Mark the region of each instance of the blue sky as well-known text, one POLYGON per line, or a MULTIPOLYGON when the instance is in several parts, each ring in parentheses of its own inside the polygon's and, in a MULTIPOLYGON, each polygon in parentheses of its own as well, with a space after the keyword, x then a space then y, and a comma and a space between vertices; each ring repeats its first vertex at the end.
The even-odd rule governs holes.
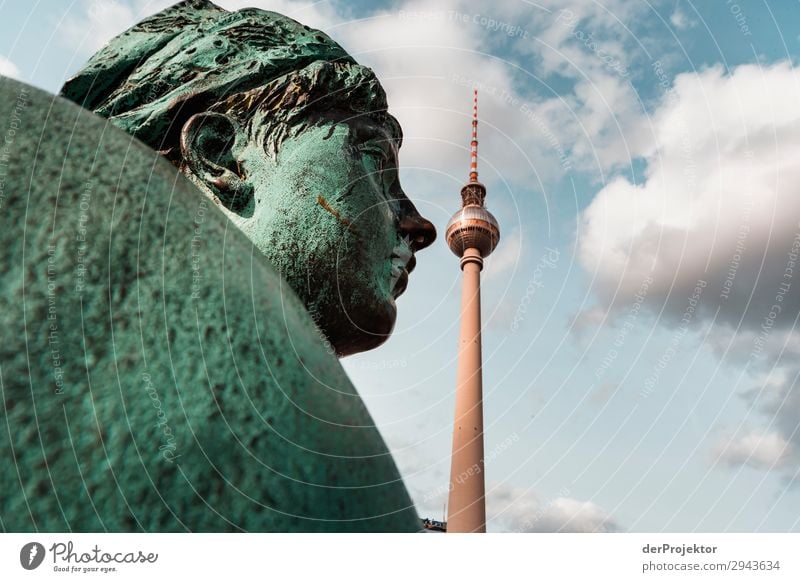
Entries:
MULTIPOLYGON (((228 9, 251 5, 282 12, 327 32, 381 78, 406 135, 401 158, 403 188, 440 230, 440 241, 419 255, 393 337, 381 348, 343 361, 393 452, 422 516, 441 518, 448 479, 460 289, 458 262, 442 242, 443 227, 460 202, 459 189, 467 177, 472 87, 480 91, 480 169, 489 207, 501 223, 502 245, 487 262, 483 279, 485 423, 490 531, 800 531, 800 392, 796 387, 800 342, 794 328, 800 309, 800 286, 791 257, 799 230, 800 81, 793 66, 799 49, 800 13, 793 2, 507 1, 489 4, 465 0, 385 2, 229 1, 218 2, 228 9)), ((0 71, 54 92, 107 39, 171 2, 159 0, 0 2, 0 71)))

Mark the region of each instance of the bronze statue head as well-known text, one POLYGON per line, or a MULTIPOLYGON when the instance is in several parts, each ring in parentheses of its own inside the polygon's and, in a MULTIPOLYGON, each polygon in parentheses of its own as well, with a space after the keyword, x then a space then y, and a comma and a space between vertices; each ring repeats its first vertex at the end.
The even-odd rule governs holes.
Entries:
POLYGON ((387 111, 386 94, 372 71, 358 64, 330 37, 282 15, 257 9, 228 12, 205 0, 187 0, 145 20, 106 44, 62 89, 62 95, 106 118, 172 160, 246 235, 299 295, 339 356, 375 348, 391 334, 396 317, 395 300, 404 290, 415 263, 414 253, 432 243, 436 235, 433 225, 422 217, 403 191, 398 180, 397 155, 402 139, 401 127, 387 111))

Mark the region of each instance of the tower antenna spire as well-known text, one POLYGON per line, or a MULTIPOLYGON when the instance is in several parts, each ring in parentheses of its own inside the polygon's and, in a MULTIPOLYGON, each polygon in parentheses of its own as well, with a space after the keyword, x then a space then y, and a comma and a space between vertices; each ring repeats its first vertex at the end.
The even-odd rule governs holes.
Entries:
POLYGON ((474 183, 478 181, 477 159, 478 159, 478 141, 477 137, 478 117, 478 93, 477 89, 474 89, 473 94, 473 110, 472 129, 471 152, 471 162, 469 178, 470 183, 474 183))

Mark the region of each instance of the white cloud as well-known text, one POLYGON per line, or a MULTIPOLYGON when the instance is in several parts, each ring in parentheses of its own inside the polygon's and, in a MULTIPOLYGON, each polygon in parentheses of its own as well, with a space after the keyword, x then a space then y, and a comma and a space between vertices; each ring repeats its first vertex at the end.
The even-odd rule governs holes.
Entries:
POLYGON ((677 6, 670 17, 670 21, 675 28, 679 30, 685 30, 695 26, 696 22, 689 17, 681 7, 677 6))
MULTIPOLYGON (((800 207, 796 204, 800 186, 800 110, 796 105, 800 96, 800 82, 789 62, 766 67, 742 65, 727 76, 718 66, 700 73, 681 74, 653 117, 654 141, 643 152, 647 163, 646 178, 640 185, 619 176, 601 190, 583 214, 578 253, 585 268, 595 276, 596 289, 607 306, 628 304, 648 274, 655 279, 648 289, 648 304, 659 308, 666 303, 667 313, 680 317, 699 278, 709 283, 701 305, 706 314, 720 308, 719 320, 735 326, 760 324, 776 300, 796 235, 800 232, 800 207)), ((782 310, 775 326, 789 325, 800 308, 800 283, 781 299, 782 310)))
POLYGON ((711 445, 712 458, 732 467, 744 465, 764 470, 776 471, 791 481, 800 481, 800 387, 797 382, 800 377, 800 336, 794 327, 771 329, 769 333, 758 327, 742 327, 735 329, 728 326, 717 326, 708 336, 709 347, 723 362, 748 371, 747 380, 749 387, 738 394, 747 409, 738 427, 728 431, 711 445))
POLYGON ((791 452, 791 445, 777 433, 767 433, 755 431, 723 440, 716 445, 716 454, 718 461, 734 466, 747 465, 759 469, 770 469, 782 467, 787 460, 791 452))
POLYGON ((592 501, 582 501, 567 496, 568 492, 561 492, 558 496, 551 499, 541 499, 536 495, 518 488, 506 485, 497 485, 489 488, 487 495, 487 530, 501 532, 549 532, 572 533, 609 532, 623 531, 621 525, 603 509, 592 501))
POLYGON ((583 214, 578 240, 579 259, 594 278, 594 287, 601 304, 592 314, 578 315, 579 322, 592 321, 599 308, 613 315, 630 308, 647 280, 644 305, 673 325, 691 309, 690 299, 701 280, 705 285, 690 324, 709 331, 708 344, 723 360, 752 374, 764 374, 754 380, 755 388, 743 393, 750 410, 737 431, 712 447, 723 464, 748 466, 794 473, 800 466, 800 393, 796 387, 800 341, 794 325, 800 311, 800 191, 800 108, 800 79, 790 62, 780 62, 769 66, 741 65, 728 74, 721 67, 679 75, 652 117, 653 139, 651 146, 642 150, 647 167, 641 184, 619 176, 603 187, 583 214))
MULTIPOLYGON (((487 532, 555 532, 566 533, 611 532, 623 531, 622 526, 600 506, 591 501, 582 501, 569 496, 569 491, 565 489, 560 491, 552 497, 544 498, 531 491, 508 484, 497 484, 487 483, 486 505, 487 519, 487 532)), ((442 519, 448 498, 447 476, 438 479, 438 485, 423 489, 415 489, 412 484, 411 491, 417 508, 421 516, 442 519)))
POLYGON ((762 430, 767 436, 756 444, 752 434, 747 436, 727 459, 730 465, 737 461, 764 469, 779 469, 792 481, 798 480, 800 472, 800 388, 797 383, 800 376, 800 366, 797 362, 800 355, 798 335, 790 331, 779 333, 783 338, 774 343, 765 359, 764 367, 768 370, 757 377, 753 387, 741 395, 750 408, 756 411, 758 420, 766 427, 762 430), (749 444, 755 451, 751 459, 735 456, 735 452, 739 450, 746 451, 749 444))
POLYGON ((4 56, 0 55, 0 75, 7 77, 18 79, 20 78, 20 73, 18 67, 10 60, 4 56))

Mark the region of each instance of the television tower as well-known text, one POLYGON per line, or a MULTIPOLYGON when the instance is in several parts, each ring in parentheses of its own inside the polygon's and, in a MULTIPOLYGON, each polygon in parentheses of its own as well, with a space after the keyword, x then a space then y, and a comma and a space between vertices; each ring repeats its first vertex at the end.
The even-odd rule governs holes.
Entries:
POLYGON ((463 280, 455 414, 448 509, 447 531, 451 533, 466 532, 486 532, 482 383, 480 276, 484 260, 496 247, 499 240, 499 226, 493 215, 484 208, 485 186, 478 181, 477 158, 477 90, 474 91, 471 150, 471 163, 468 183, 461 188, 462 208, 453 215, 446 228, 446 238, 449 248, 460 258, 463 280))

